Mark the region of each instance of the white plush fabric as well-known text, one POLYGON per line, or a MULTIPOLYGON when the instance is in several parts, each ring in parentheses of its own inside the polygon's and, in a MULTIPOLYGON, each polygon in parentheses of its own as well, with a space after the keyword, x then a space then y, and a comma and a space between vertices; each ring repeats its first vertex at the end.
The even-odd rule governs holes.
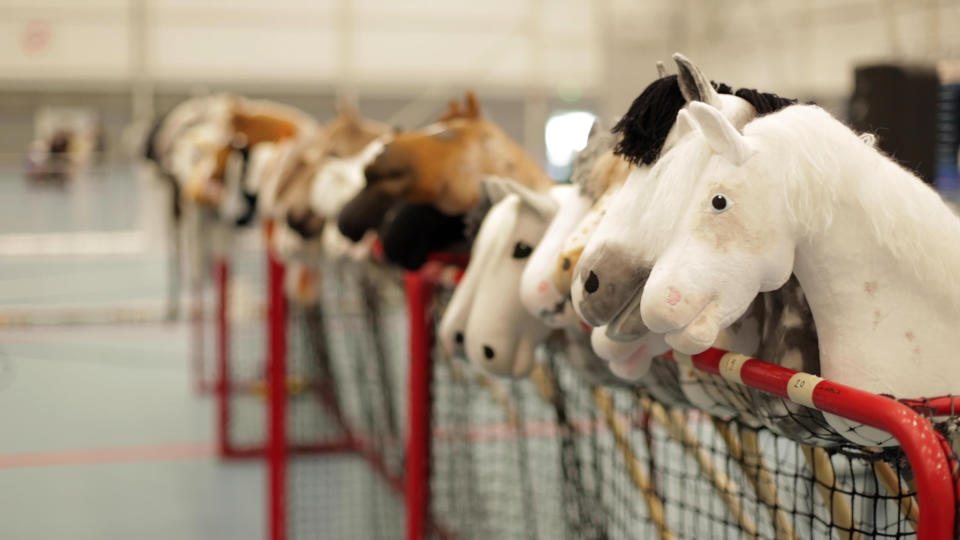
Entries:
POLYGON ((558 199, 558 210, 542 238, 534 250, 523 272, 520 290, 520 297, 524 306, 532 315, 540 318, 544 324, 557 328, 566 327, 577 324, 579 320, 567 300, 567 291, 558 291, 552 278, 557 262, 557 258, 567 237, 580 222, 593 205, 593 199, 576 189, 570 189, 563 192, 558 199))
POLYGON ((164 166, 174 177, 177 182, 189 197, 199 194, 209 188, 207 180, 213 173, 216 167, 216 151, 228 143, 231 136, 229 130, 219 123, 204 123, 185 129, 176 140, 172 142, 169 151, 163 156, 164 166))
POLYGON ((328 157, 315 176, 310 193, 310 205, 313 210, 328 219, 335 219, 341 208, 361 190, 365 184, 364 169, 383 149, 385 140, 379 139, 372 142, 357 154, 346 158, 328 157))
MULTIPOLYGON (((359 242, 352 242, 341 234, 335 223, 340 210, 365 184, 364 167, 382 150, 386 137, 373 141, 356 154, 345 158, 326 157, 311 181, 308 201, 310 209, 325 220, 319 245, 308 247, 301 236, 291 230, 284 220, 278 220, 276 224, 277 232, 274 236, 274 244, 284 258, 314 258, 322 255, 312 247, 321 247, 323 255, 333 259, 341 259, 362 260, 368 257, 376 236, 372 231, 359 242)), ((290 159, 297 147, 290 146, 294 149, 285 153, 285 159, 290 159)))
POLYGON ((556 200, 567 196, 574 186, 556 186, 548 193, 536 193, 511 182, 488 177, 482 184, 488 197, 495 202, 481 225, 474 243, 470 263, 448 306, 440 325, 439 340, 449 353, 464 356, 477 366, 497 376, 520 377, 527 375, 535 364, 535 348, 548 334, 549 328, 525 310, 519 298, 521 276, 530 254, 541 238, 556 210, 556 200))
POLYGON ((154 150, 161 159, 167 158, 184 135, 185 132, 199 126, 213 126, 221 132, 229 131, 229 124, 234 105, 239 101, 238 97, 222 94, 216 95, 199 97, 186 100, 179 104, 167 114, 154 139, 154 150))
MULTIPOLYGON (((645 326, 640 313, 641 296, 643 284, 641 277, 651 268, 656 257, 638 245, 641 239, 649 239, 654 235, 639 225, 639 218, 654 207, 668 211, 673 208, 668 201, 651 198, 646 181, 652 166, 636 166, 619 191, 610 191, 585 220, 595 221, 596 225, 583 224, 580 229, 590 233, 568 238, 565 249, 574 251, 583 246, 581 256, 575 269, 570 292, 573 306, 580 317, 599 328, 593 330, 591 341, 597 354, 610 362, 611 370, 631 380, 641 378, 650 364, 629 354, 647 340, 652 343, 643 351, 655 351, 663 347, 645 326), (589 295, 585 294, 584 281, 588 273, 595 270, 600 277, 600 289, 589 295)), ((743 125, 756 116, 756 110, 744 100, 734 96, 717 94, 704 74, 688 60, 678 55, 676 59, 681 74, 679 86, 688 100, 694 97, 713 104, 737 125, 743 125)), ((699 408, 721 416, 741 415, 750 408, 724 395, 710 392, 693 371, 680 369, 682 389, 687 400, 699 408)), ((681 143, 692 135, 693 125, 680 119, 670 130, 661 153, 660 161, 667 160, 681 143)), ((755 327, 744 325, 733 335, 725 335, 719 345, 732 344, 740 348, 744 342, 756 343, 759 338, 755 327)), ((668 239, 671 231, 656 227, 668 239)))
MULTIPOLYGON (((667 333, 667 342, 679 350, 693 354, 707 347, 719 330, 733 322, 756 293, 780 286, 794 271, 807 297, 819 332, 822 376, 834 381, 904 399, 960 393, 960 365, 955 358, 960 336, 955 330, 960 318, 960 278, 955 270, 960 262, 960 221, 928 186, 870 146, 819 107, 794 106, 749 123, 742 133, 713 108, 695 103, 689 110, 699 133, 677 146, 676 158, 657 165, 647 182, 651 199, 674 201, 669 213, 655 207, 640 217, 636 228, 671 233, 652 244, 657 261, 643 295, 641 314, 651 330, 667 333), (711 200, 720 193, 730 202, 724 212, 711 211, 711 200)), ((828 418, 840 432, 858 444, 891 443, 877 439, 877 433, 849 432, 847 422, 828 418)))

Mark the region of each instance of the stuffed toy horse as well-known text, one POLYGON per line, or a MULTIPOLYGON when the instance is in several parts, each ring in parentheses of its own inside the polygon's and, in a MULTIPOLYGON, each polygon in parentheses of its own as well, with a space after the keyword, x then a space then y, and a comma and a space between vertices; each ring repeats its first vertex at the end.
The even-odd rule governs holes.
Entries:
POLYGON ((272 240, 281 257, 298 262, 291 269, 300 276, 289 283, 288 294, 300 303, 311 303, 317 301, 320 260, 347 258, 357 260, 365 258, 369 251, 370 243, 354 244, 343 237, 335 227, 325 225, 336 220, 339 209, 363 186, 363 168, 381 150, 384 143, 392 135, 392 130, 384 124, 362 117, 351 100, 341 99, 338 104, 336 117, 322 126, 320 134, 313 143, 288 159, 277 187, 276 204, 279 215, 272 240))
MULTIPOLYGON (((658 351, 663 348, 663 343, 649 344, 643 341, 626 344, 611 344, 617 348, 618 362, 610 363, 598 357, 592 347, 590 330, 584 326, 569 305, 568 294, 555 289, 553 275, 558 255, 567 237, 589 211, 606 184, 622 181, 620 158, 614 158, 610 152, 618 139, 598 122, 592 126, 587 145, 575 158, 571 181, 578 188, 557 198, 558 209, 542 238, 535 248, 523 271, 520 290, 521 301, 526 309, 547 327, 558 328, 563 332, 553 334, 547 343, 553 351, 563 357, 573 370, 588 384, 623 386, 634 379, 633 370, 646 373, 652 358, 645 350, 658 351)), ((647 376, 644 382, 653 395, 662 403, 670 405, 687 405, 674 375, 665 377, 647 376)), ((649 339, 660 339, 658 335, 651 334, 649 339)), ((669 369, 671 364, 662 362, 669 369)))
POLYGON ((225 127, 229 125, 231 112, 239 98, 228 94, 213 95, 188 99, 180 103, 165 114, 159 117, 151 128, 145 141, 143 149, 143 158, 163 169, 165 165, 164 159, 168 157, 173 147, 185 131, 193 127, 206 124, 220 125, 225 127))
POLYGON ((449 354, 457 356, 464 356, 473 364, 495 375, 510 377, 525 377, 535 365, 535 349, 549 333, 549 328, 525 310, 519 300, 520 279, 524 266, 557 209, 557 201, 574 194, 576 188, 568 185, 553 187, 549 193, 536 192, 514 182, 491 177, 483 181, 483 189, 493 204, 482 223, 473 245, 470 263, 445 312, 439 327, 439 340, 449 354))
MULTIPOLYGON (((738 90, 735 96, 713 96, 704 76, 687 60, 678 54, 678 88, 673 98, 652 100, 641 95, 615 130, 624 137, 617 150, 639 166, 618 195, 609 213, 601 221, 598 231, 593 235, 576 267, 578 272, 585 268, 604 271, 594 275, 624 274, 640 282, 638 291, 625 290, 607 306, 602 305, 611 297, 606 290, 583 295, 585 282, 590 272, 583 272, 574 280, 572 291, 574 298, 591 303, 598 299, 606 313, 597 319, 596 310, 586 313, 588 322, 600 325, 593 333, 593 344, 599 354, 614 362, 630 349, 619 343, 647 333, 638 312, 642 282, 649 264, 633 258, 635 252, 618 247, 617 242, 633 237, 638 206, 634 191, 642 187, 651 165, 662 154, 669 154, 670 150, 684 134, 686 127, 674 125, 656 103, 686 103, 688 98, 715 102, 724 101, 747 108, 747 114, 732 115, 743 123, 744 117, 767 112, 790 105, 793 101, 750 90, 738 90), (648 147, 662 142, 661 153, 650 152, 648 147), (661 126, 663 121, 669 122, 666 131, 661 126)), ((768 359, 794 369, 815 373, 819 372, 814 325, 798 285, 792 280, 784 289, 758 300, 740 322, 723 334, 717 346, 768 359)), ((754 422, 754 414, 774 430, 799 441, 810 444, 834 444, 838 440, 819 412, 758 392, 728 385, 712 376, 700 373, 687 366, 680 366, 679 375, 688 397, 694 404, 716 415, 727 416, 751 410, 745 421, 754 422)), ((721 91, 731 91, 724 85, 718 85, 721 91)))
POLYGON ((577 318, 568 305, 569 285, 559 287, 552 277, 559 253, 565 241, 595 203, 597 199, 594 177, 604 176, 601 170, 594 174, 598 161, 612 151, 616 139, 598 119, 591 128, 585 148, 576 155, 572 166, 571 182, 578 190, 561 202, 557 212, 531 256, 524 270, 520 292, 523 304, 532 314, 539 317, 546 325, 561 328, 576 322, 577 318))
POLYGON ((177 176, 186 199, 191 202, 223 210, 224 217, 235 221, 239 226, 252 222, 260 194, 271 194, 281 157, 302 140, 309 140, 316 134, 317 126, 311 118, 298 110, 270 102, 245 100, 237 98, 231 101, 227 123, 213 126, 219 133, 215 144, 190 149, 193 163, 188 170, 181 170, 177 176), (249 161, 253 158, 258 159, 258 165, 251 169, 249 161), (242 206, 242 211, 235 208, 238 200, 242 206))
MULTIPOLYGON (((220 126, 220 131, 225 132, 233 102, 237 97, 226 95, 217 95, 185 100, 156 120, 147 135, 142 148, 142 156, 149 169, 167 185, 170 191, 169 204, 168 235, 170 248, 167 311, 167 318, 174 319, 179 315, 181 265, 181 258, 183 247, 182 239, 184 226, 182 198, 177 176, 171 169, 170 161, 174 145, 181 140, 184 132, 201 125, 220 126)), ((196 272, 191 281, 199 280, 203 272, 196 272)))
POLYGON ((318 136, 319 127, 311 117, 294 108, 267 101, 244 101, 230 120, 234 135, 231 145, 235 151, 230 152, 231 157, 240 156, 242 161, 240 168, 239 195, 226 192, 227 199, 245 201, 243 212, 233 221, 240 226, 251 223, 258 212, 268 219, 276 219, 280 211, 275 201, 279 184, 290 155, 296 155, 303 148, 312 144, 318 136))
MULTIPOLYGON (((509 177, 518 183, 536 191, 548 189, 553 183, 530 156, 498 127, 483 116, 474 94, 468 93, 462 109, 456 102, 451 102, 449 109, 438 121, 421 130, 398 134, 365 170, 366 186, 341 211, 338 222, 341 231, 354 241, 360 240, 368 231, 377 230, 394 204, 402 200, 417 204, 428 204, 449 216, 463 215, 476 206, 479 199, 481 179, 489 175, 509 177)), ((435 233, 425 225, 405 234, 428 236, 435 233)))
POLYGON ((353 255, 357 248, 344 240, 335 227, 325 227, 326 223, 335 221, 342 206, 362 188, 364 167, 382 148, 393 132, 384 124, 362 117, 353 102, 344 98, 339 101, 336 116, 322 127, 316 140, 288 158, 276 191, 278 215, 277 239, 283 244, 282 251, 286 257, 294 257, 298 253, 316 259, 321 252, 334 257, 353 255))
MULTIPOLYGON (((853 132, 816 106, 793 106, 752 122, 741 130, 707 105, 690 107, 689 119, 695 134, 678 149, 678 159, 667 162, 650 179, 654 197, 667 188, 675 195, 670 221, 655 226, 673 231, 653 245, 656 261, 643 294, 640 314, 652 330, 666 333, 668 342, 682 352, 695 353, 710 345, 713 334, 734 322, 759 292, 776 289, 794 272, 809 301, 818 332, 822 374, 830 380, 902 399, 955 394, 960 390, 960 368, 954 358, 958 339, 952 329, 960 318, 954 263, 960 256, 955 240, 960 234, 960 221, 930 187, 856 136, 853 132)), ((827 416, 842 435, 860 444, 893 444, 887 436, 827 416)), ((639 220, 649 226, 662 212, 654 210, 639 220)))

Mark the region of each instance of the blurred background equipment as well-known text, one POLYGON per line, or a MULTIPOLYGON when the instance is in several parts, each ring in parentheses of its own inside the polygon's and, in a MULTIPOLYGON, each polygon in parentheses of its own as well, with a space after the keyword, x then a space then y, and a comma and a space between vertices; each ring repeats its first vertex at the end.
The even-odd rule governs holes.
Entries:
POLYGON ((936 178, 937 122, 940 88, 938 73, 933 66, 878 64, 858 66, 855 71, 855 85, 850 105, 850 126, 856 130, 877 134, 878 147, 905 167, 913 171, 927 183, 933 184, 936 178))
POLYGON ((99 116, 95 110, 88 108, 44 107, 37 110, 34 122, 34 138, 31 142, 27 157, 27 174, 33 179, 64 179, 83 170, 90 165, 92 161, 101 159, 104 151, 99 116))

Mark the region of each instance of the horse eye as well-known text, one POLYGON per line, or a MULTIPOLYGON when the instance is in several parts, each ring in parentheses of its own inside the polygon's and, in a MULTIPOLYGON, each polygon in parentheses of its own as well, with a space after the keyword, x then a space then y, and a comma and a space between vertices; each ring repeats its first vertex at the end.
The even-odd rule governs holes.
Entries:
POLYGON ((533 248, 528 244, 522 241, 518 241, 514 246, 514 250, 512 256, 515 259, 524 259, 530 256, 533 248))
POLYGON ((725 195, 721 194, 717 194, 712 197, 711 202, 712 209, 716 213, 720 213, 726 210, 732 205, 725 195))

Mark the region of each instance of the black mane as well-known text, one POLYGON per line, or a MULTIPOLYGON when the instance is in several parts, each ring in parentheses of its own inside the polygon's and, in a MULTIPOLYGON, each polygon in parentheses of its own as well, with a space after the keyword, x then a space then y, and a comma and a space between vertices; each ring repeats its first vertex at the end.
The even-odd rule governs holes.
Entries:
POLYGON ((799 103, 796 99, 785 98, 771 93, 766 93, 753 89, 741 88, 736 91, 734 95, 748 102, 755 108, 758 117, 775 112, 787 107, 799 103))
POLYGON ((155 147, 156 138, 160 130, 165 122, 170 111, 167 111, 155 118, 149 130, 145 139, 143 148, 141 149, 143 158, 153 162, 158 163, 157 149, 155 147))
MULTIPOLYGON (((670 75, 652 82, 634 101, 626 113, 612 129, 613 133, 621 135, 621 139, 614 148, 614 153, 634 164, 650 165, 657 160, 670 130, 674 124, 678 113, 686 103, 679 86, 676 75, 670 75)), ((732 94, 732 88, 725 84, 713 82, 714 87, 720 94, 732 94)))

